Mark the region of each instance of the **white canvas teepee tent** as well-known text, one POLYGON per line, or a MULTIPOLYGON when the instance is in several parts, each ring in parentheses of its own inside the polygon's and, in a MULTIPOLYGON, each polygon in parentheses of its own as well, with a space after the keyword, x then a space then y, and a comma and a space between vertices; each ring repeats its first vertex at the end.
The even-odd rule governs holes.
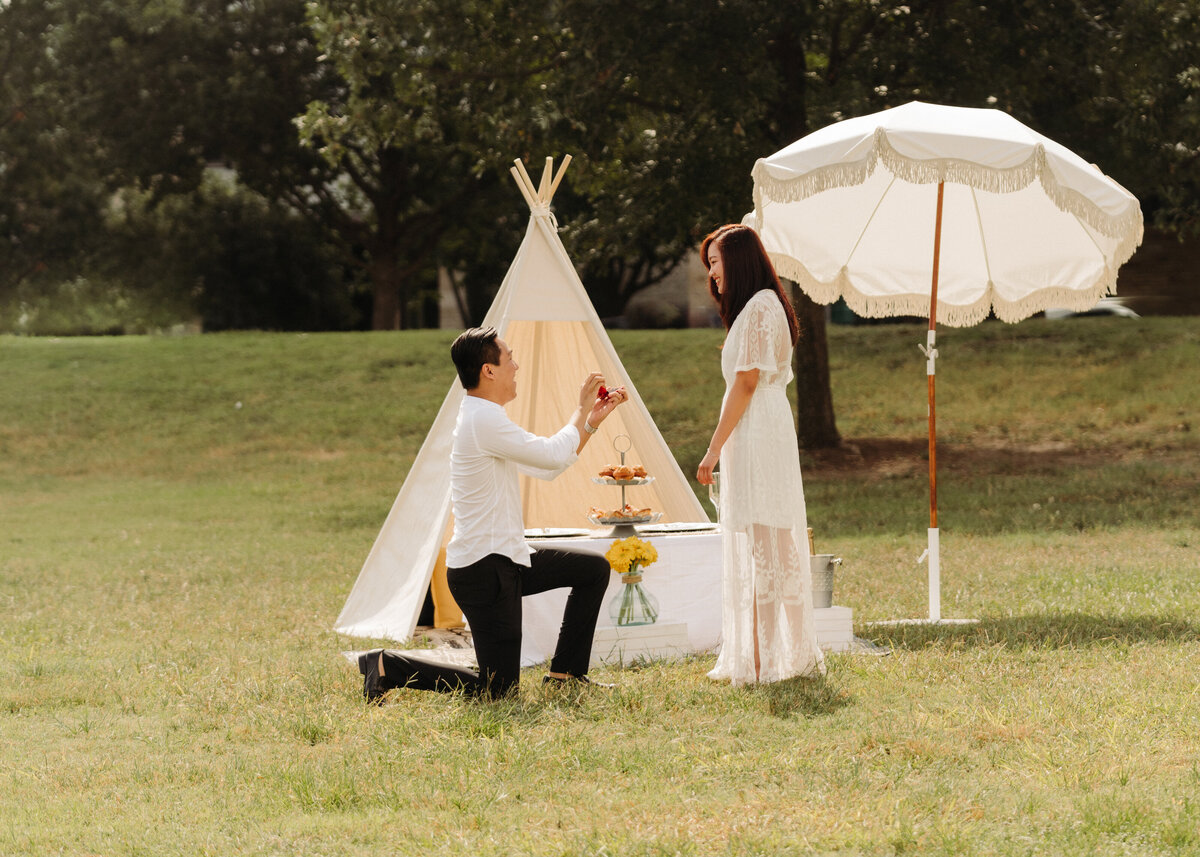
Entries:
MULTIPOLYGON (((552 482, 522 477, 523 513, 526 527, 588 527, 587 510, 593 506, 609 510, 619 505, 619 491, 590 481, 604 465, 620 462, 613 441, 622 434, 630 439, 626 462, 643 465, 656 482, 636 489, 629 502, 664 513, 662 522, 706 521, 707 517, 623 367, 558 236, 549 204, 571 158, 565 157, 555 177, 550 157, 536 187, 518 159, 512 172, 532 212, 525 238, 483 322, 495 327, 518 361, 518 398, 506 407, 512 420, 538 435, 551 435, 565 424, 577 402, 580 384, 588 371, 601 371, 609 385, 626 385, 630 400, 611 414, 588 444, 578 462, 552 482)), ((350 635, 405 640, 412 636, 439 554, 452 530, 449 473, 452 433, 465 391, 455 378, 335 625, 337 631, 350 635)))

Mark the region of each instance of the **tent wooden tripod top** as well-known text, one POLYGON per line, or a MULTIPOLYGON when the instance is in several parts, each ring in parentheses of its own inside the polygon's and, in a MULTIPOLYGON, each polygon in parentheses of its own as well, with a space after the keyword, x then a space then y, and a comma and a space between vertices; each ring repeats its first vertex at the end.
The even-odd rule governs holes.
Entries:
POLYGON ((551 180, 553 173, 553 158, 547 156, 540 183, 535 187, 521 159, 516 159, 510 171, 514 178, 531 211, 548 210, 552 198, 563 177, 572 158, 569 154, 564 156, 557 173, 551 180))

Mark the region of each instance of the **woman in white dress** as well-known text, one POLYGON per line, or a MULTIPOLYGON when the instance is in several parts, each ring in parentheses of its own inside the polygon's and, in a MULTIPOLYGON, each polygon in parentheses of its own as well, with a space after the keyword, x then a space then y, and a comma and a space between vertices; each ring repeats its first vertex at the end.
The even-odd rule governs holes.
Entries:
POLYGON ((773 682, 796 676, 816 677, 826 670, 814 627, 806 514, 795 425, 785 387, 792 379, 791 358, 798 331, 795 316, 757 234, 750 227, 730 223, 707 236, 700 251, 709 273, 709 285, 727 331, 721 361, 726 388, 718 424, 696 474, 700 484, 712 484, 714 468, 720 463, 719 517, 723 538, 722 647, 711 678, 730 680, 734 685, 773 682))

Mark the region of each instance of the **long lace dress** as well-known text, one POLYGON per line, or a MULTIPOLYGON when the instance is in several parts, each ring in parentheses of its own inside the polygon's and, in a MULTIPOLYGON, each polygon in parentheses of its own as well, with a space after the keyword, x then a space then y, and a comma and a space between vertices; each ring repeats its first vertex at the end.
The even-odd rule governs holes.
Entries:
POLYGON ((783 307, 772 290, 756 292, 732 324, 722 349, 722 372, 726 385, 726 398, 738 371, 759 369, 758 384, 746 410, 721 451, 719 513, 723 540, 722 648, 710 678, 731 680, 734 685, 777 681, 795 676, 815 677, 826 670, 817 640, 813 615, 806 512, 794 422, 785 387, 792 380, 790 331, 783 307))

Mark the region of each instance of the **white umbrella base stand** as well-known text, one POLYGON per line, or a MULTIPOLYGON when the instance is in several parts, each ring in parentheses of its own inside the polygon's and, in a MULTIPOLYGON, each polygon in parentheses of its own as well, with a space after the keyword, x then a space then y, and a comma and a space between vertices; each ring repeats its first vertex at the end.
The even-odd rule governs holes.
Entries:
POLYGON ((929 564, 929 609, 930 617, 926 619, 912 619, 884 620, 866 623, 867 626, 921 625, 961 625, 978 623, 979 619, 946 619, 941 616, 940 581, 940 536, 939 529, 930 527, 928 531, 928 548, 917 561, 919 563, 927 559, 929 564))

